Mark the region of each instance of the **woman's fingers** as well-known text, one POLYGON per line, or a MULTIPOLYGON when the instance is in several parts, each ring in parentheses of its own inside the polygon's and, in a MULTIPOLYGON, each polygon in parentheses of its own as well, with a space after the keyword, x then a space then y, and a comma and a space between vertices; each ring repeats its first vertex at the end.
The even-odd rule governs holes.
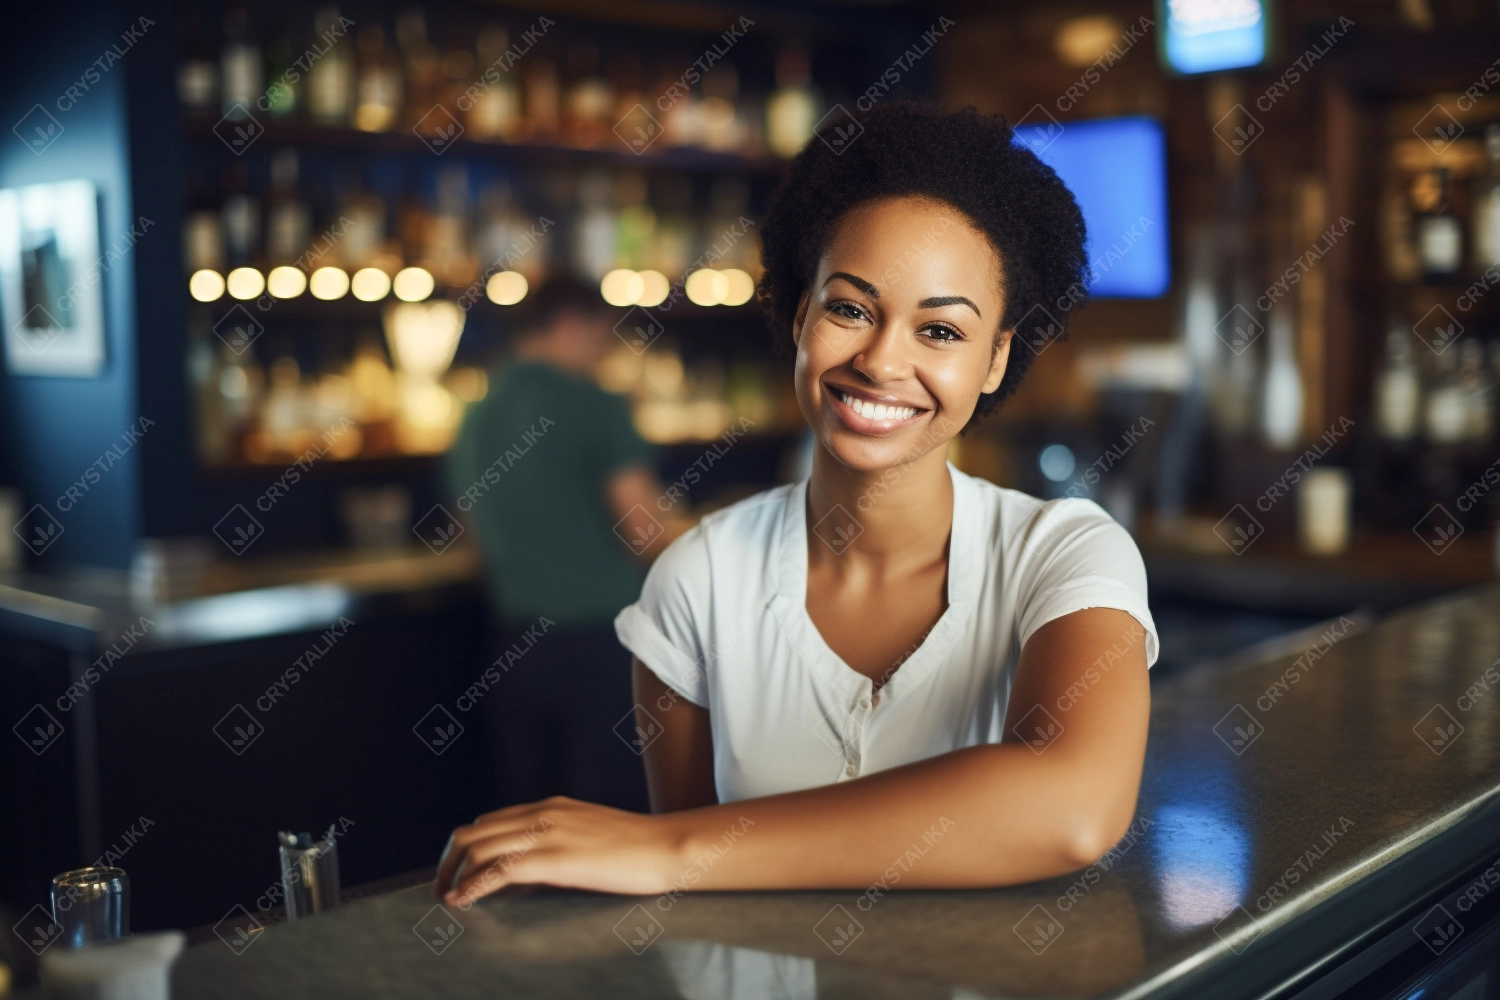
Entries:
POLYGON ((552 852, 538 848, 530 851, 503 853, 490 863, 460 873, 452 889, 444 899, 466 910, 477 900, 514 884, 527 884, 547 881, 544 875, 546 856, 552 852))
POLYGON ((530 830, 536 837, 557 824, 542 811, 555 814, 560 799, 549 799, 541 802, 525 804, 486 814, 478 818, 475 823, 455 828, 441 856, 434 884, 434 894, 440 896, 450 889, 466 849, 475 842, 493 836, 520 830, 530 830))
POLYGON ((508 820, 460 828, 454 832, 450 845, 441 862, 435 883, 439 894, 445 894, 459 882, 479 869, 504 863, 506 856, 523 854, 531 849, 545 832, 556 825, 544 817, 527 821, 523 816, 508 820))

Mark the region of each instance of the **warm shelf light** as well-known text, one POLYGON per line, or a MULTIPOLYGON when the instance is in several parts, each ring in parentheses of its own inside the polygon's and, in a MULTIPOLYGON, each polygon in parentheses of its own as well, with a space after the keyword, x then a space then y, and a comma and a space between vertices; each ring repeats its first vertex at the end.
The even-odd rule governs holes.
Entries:
POLYGON ((350 282, 348 274, 340 268, 327 266, 314 271, 310 279, 311 294, 316 298, 327 301, 341 298, 348 293, 350 282))
POLYGON ((205 302, 215 302, 225 294, 225 280, 218 272, 211 269, 201 269, 191 275, 189 283, 190 294, 196 301, 205 302))
POLYGON ((407 267, 396 273, 393 284, 394 292, 397 298, 406 302, 419 302, 429 298, 435 287, 435 281, 431 273, 421 267, 407 267))
POLYGON ((686 278, 685 291, 690 301, 701 306, 711 306, 723 303, 729 290, 729 279, 724 273, 713 269, 703 268, 693 272, 686 278))
POLYGON ((272 297, 279 299, 288 299, 295 298, 303 294, 307 287, 307 277, 301 269, 293 266, 278 266, 269 272, 266 287, 272 297))
POLYGON ((644 290, 644 281, 637 272, 627 269, 615 269, 605 275, 600 284, 601 295, 609 305, 622 307, 636 304, 644 290))
POLYGON ((726 293, 722 300, 722 304, 728 306, 737 306, 745 304, 753 296, 755 289, 754 279, 746 272, 740 269, 728 269, 722 272, 726 279, 727 285, 726 293))
POLYGON ((638 272, 643 284, 643 291, 634 303, 646 307, 653 307, 665 300, 670 291, 670 284, 665 275, 658 271, 652 270, 638 272))
POLYGON ((380 268, 368 267, 358 271, 353 275, 351 286, 353 296, 360 301, 371 302, 382 300, 390 291, 392 282, 389 276, 380 268))
POLYGON ((255 299, 265 290, 265 278, 258 270, 248 267, 240 267, 231 270, 227 276, 226 283, 227 289, 231 297, 242 300, 255 299))
POLYGON ((486 294, 490 301, 498 305, 507 306, 516 304, 523 300, 529 289, 529 284, 525 276, 518 272, 506 270, 498 272, 490 277, 486 284, 486 294))

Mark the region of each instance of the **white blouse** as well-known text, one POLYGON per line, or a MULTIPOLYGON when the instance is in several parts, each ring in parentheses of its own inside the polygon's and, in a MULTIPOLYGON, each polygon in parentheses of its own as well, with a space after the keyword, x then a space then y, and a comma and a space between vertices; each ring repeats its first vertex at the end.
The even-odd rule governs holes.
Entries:
MULTIPOLYGON (((717 795, 724 802, 825 785, 974 745, 999 742, 1020 647, 1046 622, 1090 606, 1126 610, 1144 627, 1148 667, 1158 656, 1158 639, 1148 607, 1145 568, 1131 536, 1092 501, 1068 498, 1046 502, 965 474, 949 464, 954 498, 946 608, 935 626, 880 690, 832 652, 806 611, 808 544, 824 544, 806 532, 807 480, 769 490, 709 515, 667 548, 649 570, 639 601, 623 609, 614 620, 618 640, 673 690, 710 711, 717 795)), ((649 717, 635 742, 638 753, 657 735, 674 702, 670 695, 644 707, 649 717)), ((1046 706, 1061 723, 1066 709, 1046 706)))

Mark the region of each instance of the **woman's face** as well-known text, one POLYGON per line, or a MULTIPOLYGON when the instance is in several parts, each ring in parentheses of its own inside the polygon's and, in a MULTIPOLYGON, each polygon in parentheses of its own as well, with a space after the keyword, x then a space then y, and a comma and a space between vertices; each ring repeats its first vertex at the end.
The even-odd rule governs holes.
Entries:
POLYGON ((930 199, 908 196, 868 202, 850 211, 836 227, 810 286, 804 293, 792 328, 797 350, 795 381, 799 404, 823 447, 846 467, 873 472, 913 460, 943 445, 968 423, 980 394, 994 391, 1000 385, 1010 350, 1010 331, 997 332, 1003 308, 1001 260, 987 238, 956 208, 930 199))

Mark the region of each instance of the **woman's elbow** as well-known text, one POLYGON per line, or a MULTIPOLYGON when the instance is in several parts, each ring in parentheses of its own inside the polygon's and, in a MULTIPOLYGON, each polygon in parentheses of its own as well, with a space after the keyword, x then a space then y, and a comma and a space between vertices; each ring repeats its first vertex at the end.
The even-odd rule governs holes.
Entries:
POLYGON ((1131 796, 1129 807, 1102 808, 1088 811, 1073 818, 1058 834, 1058 848, 1062 861, 1068 865, 1065 871, 1074 871, 1095 864, 1127 834, 1134 816, 1135 797, 1131 796))

